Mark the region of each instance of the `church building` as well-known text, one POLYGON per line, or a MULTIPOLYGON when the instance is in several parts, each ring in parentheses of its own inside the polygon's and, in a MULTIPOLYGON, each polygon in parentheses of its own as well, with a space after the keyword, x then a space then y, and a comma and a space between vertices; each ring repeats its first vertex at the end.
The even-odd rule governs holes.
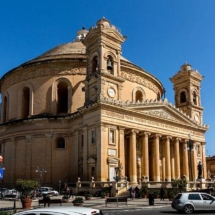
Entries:
MULTIPOLYGON (((205 148, 205 132, 209 129, 203 122, 203 109, 201 102, 200 86, 203 76, 186 63, 180 67, 179 71, 170 79, 173 85, 175 100, 175 106, 168 102, 163 85, 156 77, 128 60, 121 55, 122 45, 126 39, 115 26, 111 24, 109 20, 103 18, 97 21, 96 25, 88 30, 84 29, 79 30, 73 42, 57 46, 41 55, 5 73, 0 80, 0 90, 2 98, 0 128, 0 152, 4 159, 5 170, 3 184, 13 185, 17 179, 39 179, 37 167, 43 168, 47 171, 43 175, 43 184, 56 186, 60 180, 67 180, 71 182, 76 182, 78 177, 83 181, 90 181, 93 175, 95 181, 113 181, 116 175, 115 168, 121 166, 122 176, 127 178, 131 184, 136 184, 144 176, 150 181, 169 181, 186 176, 188 180, 196 180, 198 175, 197 168, 199 161, 206 167, 205 148)), ((207 178, 207 169, 203 168, 203 177, 207 178)))

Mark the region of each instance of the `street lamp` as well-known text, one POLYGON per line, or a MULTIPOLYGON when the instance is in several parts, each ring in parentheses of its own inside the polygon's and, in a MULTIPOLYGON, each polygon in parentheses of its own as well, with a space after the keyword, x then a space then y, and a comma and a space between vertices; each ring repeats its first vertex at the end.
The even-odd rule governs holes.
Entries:
POLYGON ((40 174, 40 183, 42 186, 42 181, 43 173, 46 173, 47 172, 44 167, 37 167, 35 171, 36 172, 40 174))
POLYGON ((115 171, 116 175, 115 179, 116 181, 116 187, 117 201, 117 208, 118 206, 118 183, 117 185, 118 181, 118 177, 119 167, 115 167, 115 171))

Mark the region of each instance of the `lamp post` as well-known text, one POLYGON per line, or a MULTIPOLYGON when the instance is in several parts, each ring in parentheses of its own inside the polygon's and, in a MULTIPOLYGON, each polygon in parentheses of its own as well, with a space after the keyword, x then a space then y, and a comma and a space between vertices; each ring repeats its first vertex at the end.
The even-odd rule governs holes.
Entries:
POLYGON ((46 173, 47 172, 44 167, 37 167, 35 171, 36 172, 40 174, 40 183, 42 186, 42 181, 43 173, 46 173))
POLYGON ((118 181, 118 177, 119 167, 115 167, 115 171, 116 175, 115 179, 116 181, 116 187, 117 201, 117 208, 118 206, 118 183, 117 185, 118 181))

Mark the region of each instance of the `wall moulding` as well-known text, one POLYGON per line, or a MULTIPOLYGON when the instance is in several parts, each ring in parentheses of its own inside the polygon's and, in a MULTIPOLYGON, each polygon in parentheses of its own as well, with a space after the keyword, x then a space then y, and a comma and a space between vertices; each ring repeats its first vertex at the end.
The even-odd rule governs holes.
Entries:
MULTIPOLYGON (((174 126, 169 124, 166 124, 162 122, 149 120, 148 119, 144 119, 137 117, 130 116, 123 114, 118 113, 109 111, 107 110, 102 110, 102 112, 101 112, 103 116, 106 116, 117 119, 120 119, 124 121, 131 122, 137 122, 141 123, 142 126, 147 126, 149 127, 163 129, 161 130, 175 131, 181 134, 188 134, 189 132, 193 135, 197 136, 201 138, 204 138, 204 134, 203 134, 199 132, 189 131, 188 129, 181 127, 174 126)), ((126 124, 124 123, 123 123, 124 125, 126 124)))

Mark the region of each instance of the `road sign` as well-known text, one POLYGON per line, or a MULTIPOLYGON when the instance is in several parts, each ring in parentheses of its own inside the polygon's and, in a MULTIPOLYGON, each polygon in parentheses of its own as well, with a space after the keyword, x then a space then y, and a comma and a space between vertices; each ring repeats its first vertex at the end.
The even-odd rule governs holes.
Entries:
POLYGON ((0 179, 3 179, 4 169, 2 168, 0 168, 0 179))

